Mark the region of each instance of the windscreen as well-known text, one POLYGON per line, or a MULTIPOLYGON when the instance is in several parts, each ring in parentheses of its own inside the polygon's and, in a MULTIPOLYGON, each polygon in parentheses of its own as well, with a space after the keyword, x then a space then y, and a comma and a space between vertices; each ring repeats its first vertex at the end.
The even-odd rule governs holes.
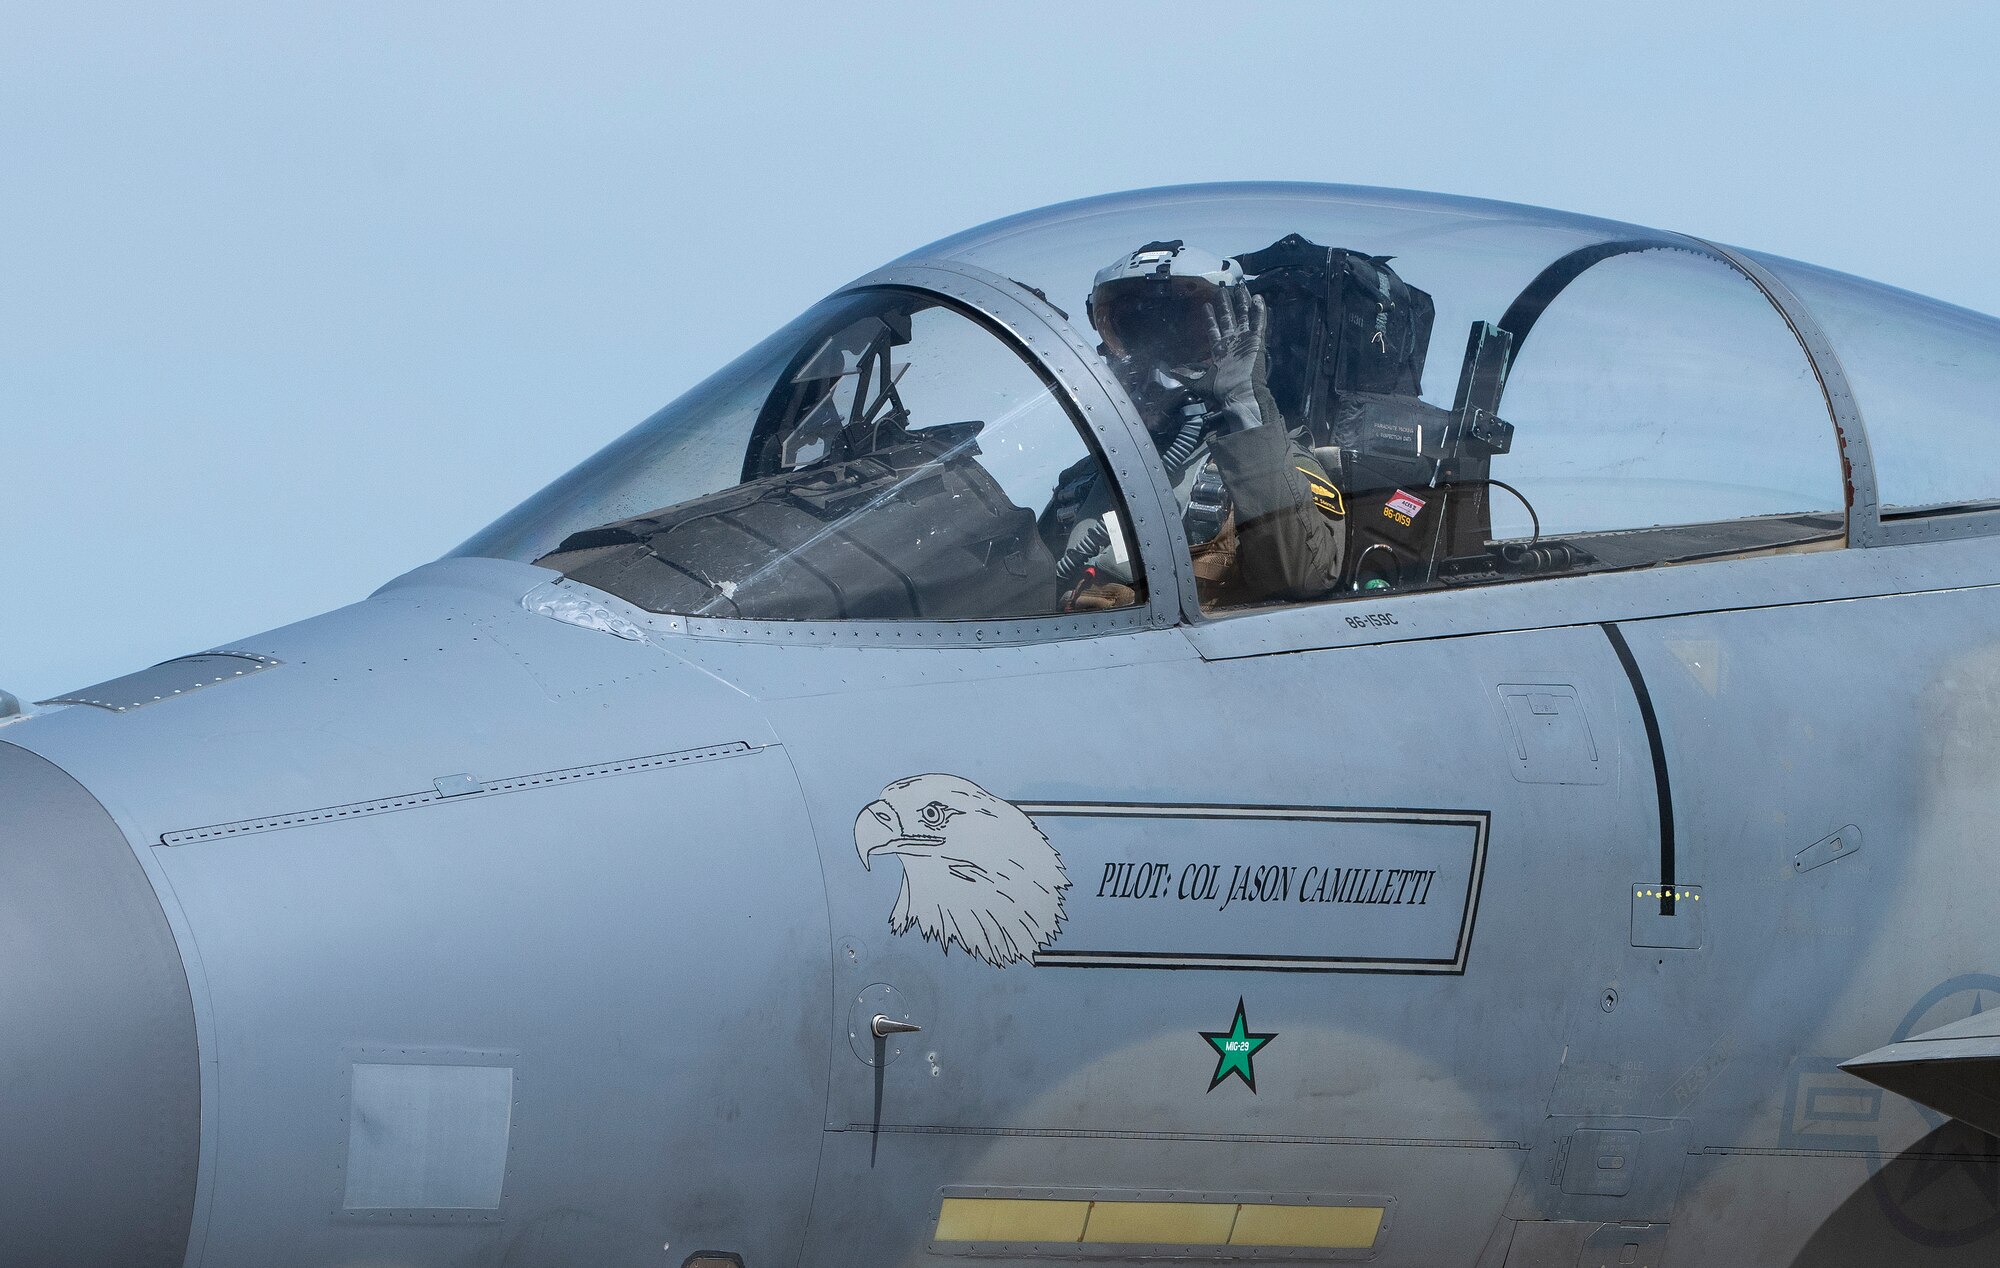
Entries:
POLYGON ((921 294, 882 288, 838 297, 820 305, 467 543, 458 553, 532 561, 656 612, 727 619, 798 620, 990 620, 1137 604, 1145 587, 1114 489, 1062 399, 1029 359, 975 317, 921 294))

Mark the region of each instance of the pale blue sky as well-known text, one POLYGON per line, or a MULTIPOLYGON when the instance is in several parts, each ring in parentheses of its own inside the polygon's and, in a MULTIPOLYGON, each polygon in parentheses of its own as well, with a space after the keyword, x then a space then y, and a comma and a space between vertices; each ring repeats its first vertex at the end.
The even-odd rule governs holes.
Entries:
POLYGON ((1203 179, 1298 179, 1403 186, 1535 203, 1666 227, 1824 264, 2000 312, 1994 226, 1999 12, 1989 5, 1249 3, 598 4, 52 5, 0 2, 0 686, 36 698, 336 607, 446 550, 841 282, 923 242, 1006 213, 1090 193, 1203 179))

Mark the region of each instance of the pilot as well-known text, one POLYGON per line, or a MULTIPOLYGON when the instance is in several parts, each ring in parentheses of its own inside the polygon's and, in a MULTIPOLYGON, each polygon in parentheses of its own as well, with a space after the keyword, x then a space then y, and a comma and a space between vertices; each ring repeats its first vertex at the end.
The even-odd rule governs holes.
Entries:
MULTIPOLYGON (((1177 241, 1147 243, 1099 271, 1086 309, 1103 342, 1100 351, 1125 386, 1160 451, 1181 507, 1203 607, 1318 599, 1335 591, 1345 542, 1344 508, 1335 482, 1305 447, 1291 436, 1267 386, 1267 315, 1263 300, 1252 295, 1240 264, 1177 241)), ((1078 554, 1123 539, 1104 525, 1111 497, 1093 474, 1079 473, 1080 483, 1060 483, 1051 512, 1069 523, 1059 568, 1074 585, 1070 606, 1081 609, 1117 606, 1132 600, 1127 562, 1103 550, 1085 561, 1078 554)))

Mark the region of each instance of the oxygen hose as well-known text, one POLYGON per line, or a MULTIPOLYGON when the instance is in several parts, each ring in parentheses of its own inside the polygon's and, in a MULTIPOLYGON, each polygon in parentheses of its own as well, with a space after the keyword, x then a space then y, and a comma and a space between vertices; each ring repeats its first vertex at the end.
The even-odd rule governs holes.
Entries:
POLYGON ((1084 567, 1110 544, 1111 534, 1100 520, 1090 524, 1066 550, 1056 564, 1056 573, 1059 580, 1065 586, 1071 584, 1084 567))
POLYGON ((1163 452, 1163 459, 1169 471, 1174 472, 1185 466, 1197 449, 1207 420, 1207 414, 1203 412, 1192 417, 1182 424, 1175 438, 1163 452))

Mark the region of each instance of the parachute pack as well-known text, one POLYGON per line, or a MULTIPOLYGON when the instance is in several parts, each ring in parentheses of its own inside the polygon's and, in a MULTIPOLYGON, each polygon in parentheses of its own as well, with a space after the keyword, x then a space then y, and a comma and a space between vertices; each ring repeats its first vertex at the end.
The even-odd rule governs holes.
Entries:
POLYGON ((1321 246, 1294 232, 1265 248, 1236 257, 1269 310, 1271 323, 1269 383, 1274 399, 1294 429, 1306 428, 1316 446, 1334 444, 1343 394, 1418 398, 1434 317, 1434 302, 1427 292, 1410 286, 1389 266, 1392 258, 1321 246))
POLYGON ((1490 322, 1473 323, 1454 404, 1449 410, 1422 400, 1422 378, 1435 315, 1432 297, 1399 277, 1387 257, 1322 246, 1294 233, 1259 251, 1236 257, 1270 313, 1268 382, 1273 397, 1292 430, 1305 432, 1323 466, 1336 475, 1348 505, 1349 550, 1342 583, 1356 590, 1430 583, 1430 571, 1444 563, 1484 559, 1490 519, 1486 491, 1490 458, 1510 451, 1513 428, 1494 412, 1505 382, 1513 336, 1490 322))

